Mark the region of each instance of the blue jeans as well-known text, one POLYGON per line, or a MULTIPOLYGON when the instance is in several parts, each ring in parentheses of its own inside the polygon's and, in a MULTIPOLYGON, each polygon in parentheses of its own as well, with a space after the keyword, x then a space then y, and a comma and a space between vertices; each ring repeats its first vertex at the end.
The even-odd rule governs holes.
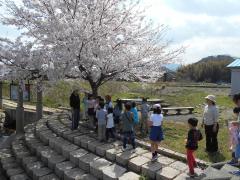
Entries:
POLYGON ((134 150, 135 148, 135 135, 133 131, 128 131, 130 132, 123 132, 124 137, 123 140, 123 148, 127 148, 126 147, 128 140, 130 140, 134 150))
POLYGON ((79 124, 80 116, 80 110, 78 109, 73 109, 72 116, 72 130, 77 129, 79 124))

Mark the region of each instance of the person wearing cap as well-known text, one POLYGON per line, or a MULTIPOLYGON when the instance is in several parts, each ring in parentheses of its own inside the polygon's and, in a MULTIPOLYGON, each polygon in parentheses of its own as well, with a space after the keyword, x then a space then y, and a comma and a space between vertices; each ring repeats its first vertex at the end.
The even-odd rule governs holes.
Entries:
POLYGON ((70 97, 70 106, 72 110, 72 125, 71 129, 74 130, 78 128, 80 117, 80 100, 79 93, 78 89, 75 89, 72 93, 70 97))
POLYGON ((210 153, 213 153, 218 151, 218 142, 217 137, 219 128, 218 121, 218 115, 219 117, 218 109, 216 106, 216 97, 213 95, 207 95, 209 96, 205 97, 207 105, 205 106, 203 116, 203 120, 202 127, 203 125, 205 129, 206 141, 206 151, 210 153))
POLYGON ((150 117, 150 121, 149 119, 148 124, 151 128, 150 133, 151 146, 152 156, 152 161, 158 160, 157 159, 157 152, 159 143, 164 139, 162 127, 163 116, 161 112, 161 105, 159 104, 155 104, 153 107, 153 113, 150 117))

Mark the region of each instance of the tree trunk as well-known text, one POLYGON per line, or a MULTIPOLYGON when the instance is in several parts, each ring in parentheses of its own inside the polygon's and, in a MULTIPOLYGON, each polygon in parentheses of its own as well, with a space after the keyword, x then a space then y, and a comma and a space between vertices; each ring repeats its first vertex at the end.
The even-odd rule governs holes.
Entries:
POLYGON ((96 97, 98 96, 98 90, 100 86, 96 83, 94 82, 90 82, 89 80, 89 83, 91 87, 93 96, 96 97))

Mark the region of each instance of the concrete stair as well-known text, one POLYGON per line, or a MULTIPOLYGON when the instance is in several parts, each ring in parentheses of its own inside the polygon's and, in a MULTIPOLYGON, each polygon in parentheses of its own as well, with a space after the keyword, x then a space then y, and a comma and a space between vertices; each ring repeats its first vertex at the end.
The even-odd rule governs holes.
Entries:
MULTIPOLYGON (((1 170, 4 176, 0 179, 22 180, 26 180, 30 179, 35 180, 93 180, 97 179, 110 180, 134 180, 147 178, 159 180, 166 179, 182 180, 191 179, 187 174, 188 168, 186 164, 181 161, 159 154, 157 162, 151 162, 151 153, 146 149, 140 146, 136 148, 136 151, 129 149, 123 152, 121 148, 123 143, 119 140, 111 143, 102 143, 97 140, 97 134, 85 127, 80 126, 78 130, 71 131, 69 122, 64 114, 57 113, 43 118, 35 124, 26 125, 24 136, 17 137, 12 143, 11 147, 7 149, 0 149, 1 170)), ((224 179, 236 179, 237 177, 229 173, 232 169, 228 165, 218 169, 208 167, 205 171, 196 168, 196 172, 200 175, 196 179, 216 179, 216 177, 224 179)))

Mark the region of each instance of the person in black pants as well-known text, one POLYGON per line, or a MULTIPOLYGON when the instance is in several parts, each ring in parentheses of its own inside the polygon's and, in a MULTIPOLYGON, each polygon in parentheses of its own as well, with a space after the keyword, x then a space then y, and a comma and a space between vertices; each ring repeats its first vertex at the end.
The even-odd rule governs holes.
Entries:
POLYGON ((80 117, 80 99, 78 90, 76 90, 78 89, 74 90, 70 97, 70 106, 72 110, 72 125, 71 129, 74 130, 78 128, 80 117))
POLYGON ((205 97, 207 105, 205 106, 203 116, 203 120, 202 127, 206 128, 205 129, 206 141, 206 151, 210 153, 214 153, 218 151, 218 142, 217 137, 219 128, 218 121, 218 109, 216 106, 216 99, 214 95, 207 95, 209 96, 205 97))

